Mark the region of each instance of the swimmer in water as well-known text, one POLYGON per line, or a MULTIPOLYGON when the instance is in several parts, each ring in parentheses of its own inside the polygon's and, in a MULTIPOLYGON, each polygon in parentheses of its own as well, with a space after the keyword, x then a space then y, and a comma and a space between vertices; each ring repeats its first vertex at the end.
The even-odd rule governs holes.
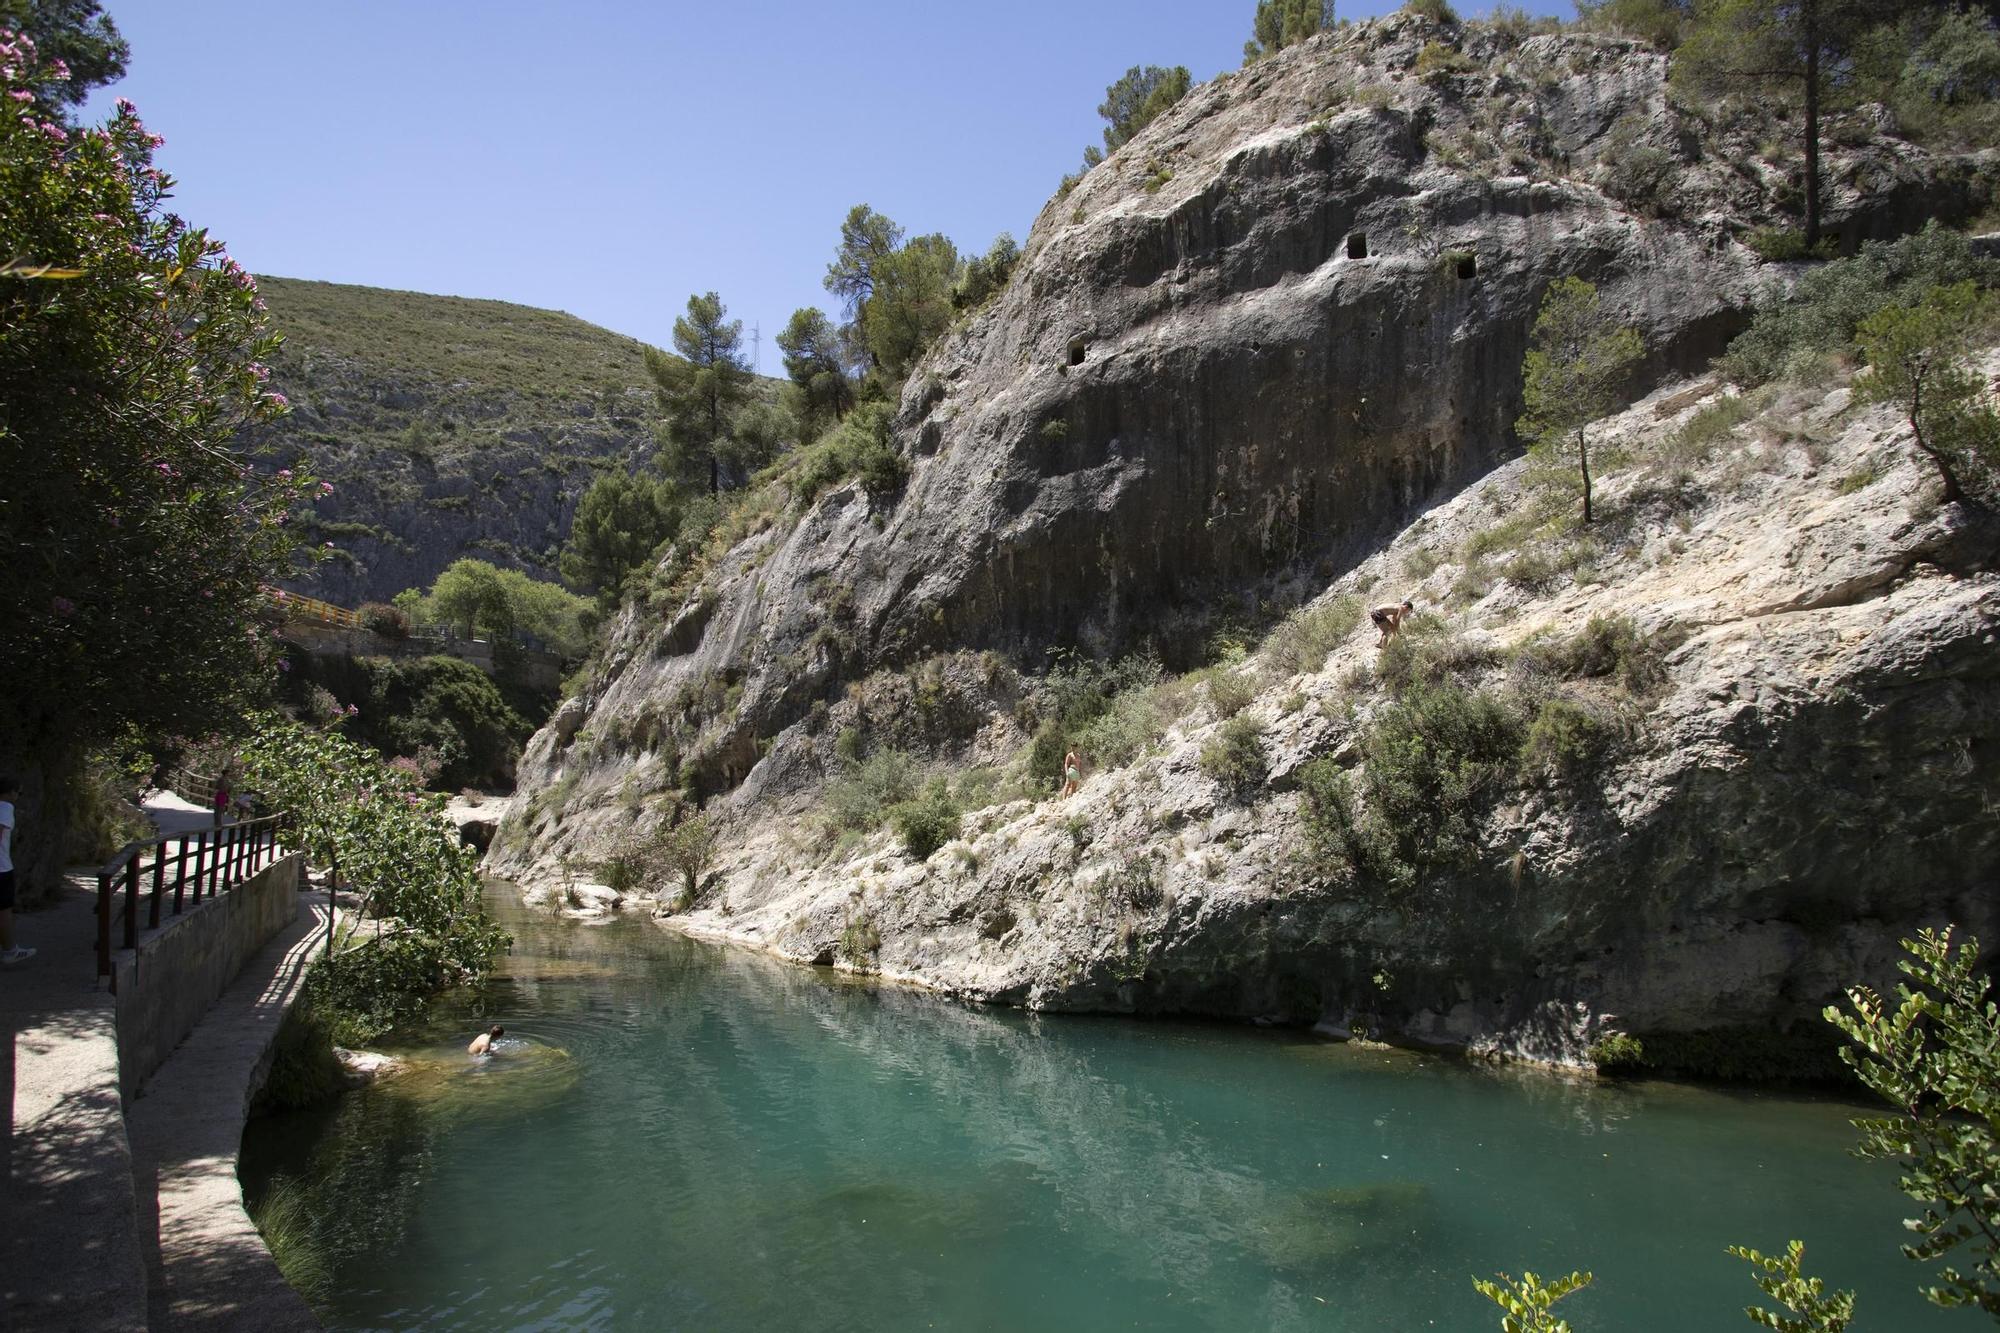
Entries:
POLYGON ((484 1056, 492 1054, 495 1041, 504 1035, 504 1027, 495 1024, 489 1031, 478 1034, 467 1047, 468 1054, 472 1056, 484 1056))

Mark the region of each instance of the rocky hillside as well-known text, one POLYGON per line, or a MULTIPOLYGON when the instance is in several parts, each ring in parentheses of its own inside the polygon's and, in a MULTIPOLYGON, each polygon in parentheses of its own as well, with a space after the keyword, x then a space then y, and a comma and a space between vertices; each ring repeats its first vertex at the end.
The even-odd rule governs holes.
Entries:
MULTIPOLYGON (((1602 429, 1624 462, 1600 492, 1605 518, 1585 532, 1513 461, 1465 490, 1339 579, 1241 665, 1146 693, 1159 733, 1138 763, 1092 774, 1075 797, 1008 800, 968 815, 960 838, 928 858, 911 858, 891 832, 836 842, 811 799, 779 800, 744 818, 715 885, 679 924, 809 961, 871 968, 971 997, 1059 1009, 1189 1012, 1276 1018, 1575 1062, 1605 1030, 1634 1031, 1668 1064, 1734 1073, 1813 1068, 1811 1049, 1774 1054, 1769 1037, 1792 1030, 1816 1048, 1818 1005, 1847 979, 1891 975, 1899 937, 1946 919, 1996 939, 2000 780, 2000 579, 1990 569, 1995 533, 1961 508, 1936 506, 1934 477, 1887 413, 1854 411, 1845 388, 1739 401, 1707 382, 1664 389, 1602 429), (1478 823, 1473 855, 1425 884, 1387 891, 1367 877, 1366 848, 1316 850, 1302 775, 1317 756, 1359 777, 1377 726, 1418 688, 1444 683, 1526 718, 1588 718, 1538 757, 1533 744, 1478 823), (1408 594, 1422 608, 1406 639, 1384 655, 1359 606, 1408 594), (1217 758, 1230 727, 1258 736, 1258 770, 1242 780, 1217 758)), ((1024 739, 998 715, 963 760, 1007 754, 1024 739)), ((868 713, 864 689, 832 710, 817 744, 868 713)), ((518 873, 565 836, 558 817, 508 863, 518 873)))
MULTIPOLYGON (((1342 1022, 1572 1059, 1608 1021, 1660 1037, 1786 1026, 1841 978, 1888 955, 1904 922, 1957 907, 1997 864, 1976 814, 1993 800, 1992 589, 1955 543, 1957 513, 1929 514, 1885 418, 1767 402, 1760 435, 1668 445, 1712 389, 1679 384, 1620 422, 1636 453, 1612 519, 1581 535, 1526 500, 1512 429, 1529 326, 1550 281, 1580 274, 1646 338, 1640 393, 1701 373, 1779 272, 1740 243, 1788 202, 1787 172, 1759 157, 1756 112, 1691 114, 1667 98, 1664 58, 1621 40, 1570 34, 1523 39, 1401 15, 1328 34, 1201 87, 1043 211, 1008 290, 934 349, 910 381, 895 427, 912 476, 893 501, 848 486, 803 507, 757 496, 735 546, 623 616, 591 682, 532 743, 494 865, 532 880, 600 861, 660 816, 652 797, 678 787, 703 797, 730 853, 688 923, 805 957, 879 968, 973 996, 1052 1007, 1169 1010, 1342 1022), (1023 747, 1050 690, 1032 679, 1056 651, 1104 661, 1149 648, 1171 673, 1201 665, 1273 609, 1309 599, 1318 607, 1249 664, 1119 692, 1141 743, 1066 803, 1008 801, 1023 747), (918 749, 994 800, 945 851, 913 863, 890 840, 823 837, 822 791, 867 756, 918 749), (1394 749, 1378 727, 1466 697, 1464 727, 1507 740, 1508 760, 1480 759, 1511 798, 1385 826, 1366 755, 1394 749), (1383 671, 1351 616, 1358 601, 1413 593, 1430 614, 1383 671), (1302 821, 1302 784, 1323 813, 1302 821)), ((1979 206, 1990 161, 1938 160, 1895 138, 1837 134, 1829 212, 1846 243, 1979 206)))
POLYGON ((273 380, 295 410, 265 432, 272 468, 304 464, 336 488, 317 508, 314 537, 332 544, 335 556, 304 571, 290 587, 345 605, 389 598, 406 587, 427 585, 451 561, 467 554, 551 580, 576 501, 599 468, 650 453, 652 394, 639 343, 564 314, 502 303, 279 278, 259 278, 259 287, 286 342, 273 367, 273 380))

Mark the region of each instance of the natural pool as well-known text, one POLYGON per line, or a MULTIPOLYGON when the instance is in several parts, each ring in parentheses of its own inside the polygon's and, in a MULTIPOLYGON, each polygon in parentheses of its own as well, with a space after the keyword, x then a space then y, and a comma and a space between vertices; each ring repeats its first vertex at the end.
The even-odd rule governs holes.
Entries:
POLYGON ((1032 1015, 964 1006, 684 939, 643 920, 584 927, 529 915, 500 887, 492 903, 518 943, 483 1006, 449 1004, 400 1052, 416 1065, 325 1112, 252 1122, 242 1169, 253 1202, 279 1176, 297 1182, 330 1274, 318 1311, 332 1328, 1493 1330, 1499 1313, 1471 1290, 1471 1274, 1594 1268, 1597 1284, 1559 1307, 1578 1329, 1640 1333, 1750 1328, 1740 1309, 1760 1294, 1722 1246, 1806 1240, 1808 1269, 1860 1289, 1858 1329, 1902 1333, 1982 1327, 1980 1316, 1933 1310, 1915 1293, 1920 1271, 1897 1252, 1906 1205, 1887 1170, 1848 1158, 1850 1106, 1664 1085, 1600 1086, 1236 1027, 1032 1015), (471 1034, 495 1020, 507 1025, 510 1051, 481 1066, 461 1053, 471 1034))

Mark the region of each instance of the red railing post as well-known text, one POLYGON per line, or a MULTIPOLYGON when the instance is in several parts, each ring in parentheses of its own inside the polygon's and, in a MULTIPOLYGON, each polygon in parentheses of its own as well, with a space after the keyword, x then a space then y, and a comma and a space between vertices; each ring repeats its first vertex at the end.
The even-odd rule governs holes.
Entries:
POLYGON ((130 949, 136 948, 138 932, 138 902, 140 869, 136 852, 126 861, 126 894, 124 947, 130 949))

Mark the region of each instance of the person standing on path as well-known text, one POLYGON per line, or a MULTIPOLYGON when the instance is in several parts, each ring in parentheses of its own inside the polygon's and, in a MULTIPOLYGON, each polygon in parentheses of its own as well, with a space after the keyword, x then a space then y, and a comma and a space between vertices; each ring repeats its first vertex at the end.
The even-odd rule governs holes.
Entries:
POLYGON ((231 803, 230 778, 229 764, 225 763, 218 773, 213 794, 214 825, 219 831, 231 803))
POLYGON ((36 950, 18 946, 14 940, 13 923, 16 888, 16 874, 11 854, 11 842, 16 820, 14 800, 18 792, 18 784, 12 777, 0 776, 0 965, 12 966, 34 956, 36 950))
POLYGON ((1060 795, 1066 797, 1076 792, 1080 785, 1080 757, 1076 749, 1070 749, 1064 757, 1063 764, 1065 782, 1060 795))

